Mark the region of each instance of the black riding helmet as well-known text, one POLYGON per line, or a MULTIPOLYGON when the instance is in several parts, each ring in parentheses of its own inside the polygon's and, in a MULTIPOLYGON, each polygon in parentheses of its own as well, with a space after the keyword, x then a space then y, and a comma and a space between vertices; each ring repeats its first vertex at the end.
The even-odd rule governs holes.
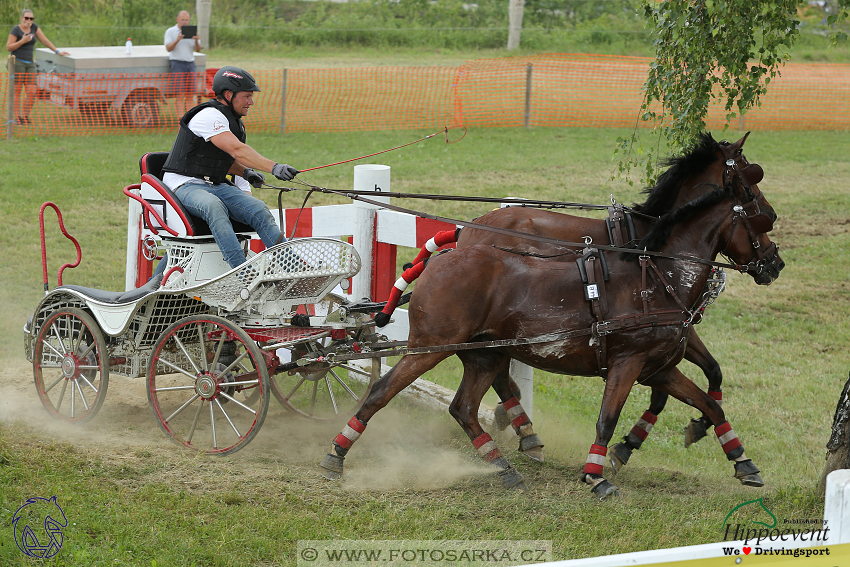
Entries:
MULTIPOLYGON (((215 74, 212 85, 212 89, 216 97, 221 96, 224 91, 229 90, 236 94, 243 91, 261 92, 252 75, 242 69, 231 66, 226 66, 219 69, 215 74)), ((232 97, 228 104, 232 108, 232 97)))

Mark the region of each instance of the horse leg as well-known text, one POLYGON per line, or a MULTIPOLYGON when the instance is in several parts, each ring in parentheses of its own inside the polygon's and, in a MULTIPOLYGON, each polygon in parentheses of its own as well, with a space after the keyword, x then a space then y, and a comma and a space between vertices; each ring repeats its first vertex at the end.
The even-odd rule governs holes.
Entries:
POLYGON ((342 477, 344 459, 353 444, 365 430, 369 419, 378 411, 388 404, 390 400, 420 376, 454 353, 447 352, 431 354, 405 356, 388 372, 376 382, 360 409, 349 421, 340 433, 334 438, 331 451, 320 464, 323 477, 334 481, 342 477))
POLYGON ((614 432, 621 410, 627 399, 631 389, 645 362, 634 357, 621 363, 615 363, 610 366, 596 428, 596 438, 590 449, 588 457, 584 466, 581 480, 591 486, 592 492, 601 500, 611 495, 618 496, 619 492, 617 487, 605 479, 602 475, 608 444, 614 432))
MULTIPOLYGON (((696 333, 691 332, 684 358, 695 364, 703 371, 709 382, 708 394, 722 406, 722 394, 721 387, 723 375, 719 365, 696 333)), ((685 429, 685 448, 707 436, 707 430, 711 423, 707 416, 703 415, 698 419, 692 419, 685 429)))
POLYGON ((640 448, 656 422, 658 416, 666 405, 668 394, 653 387, 651 391, 651 398, 649 407, 633 427, 627 436, 623 436, 623 441, 615 444, 611 449, 610 462, 612 469, 612 474, 616 474, 622 467, 626 465, 633 451, 640 448))
MULTIPOLYGON (((511 424, 511 419, 508 418, 506 410, 503 403, 499 403, 494 411, 494 417, 496 426, 503 431, 511 424)), ((514 397, 520 401, 522 396, 519 387, 509 374, 508 376, 508 387, 511 393, 509 397, 514 397)), ((493 388, 498 392, 496 385, 500 379, 497 375, 493 388)), ((500 395, 500 399, 504 400, 503 396, 500 395)))
POLYGON ((714 426, 715 433, 728 460, 734 462, 735 476, 745 486, 764 487, 764 482, 759 474, 760 470, 745 454, 743 446, 727 420, 722 409, 715 399, 700 389, 690 380, 676 368, 672 368, 661 375, 651 378, 650 385, 654 388, 659 388, 687 404, 703 412, 714 426))
POLYGON ((538 462, 544 462, 543 443, 533 430, 531 421, 520 403, 520 395, 518 387, 509 375, 510 359, 508 359, 506 365, 498 371, 493 383, 493 388, 499 396, 503 403, 499 404, 497 411, 497 426, 498 424, 498 408, 502 409, 506 426, 499 428, 504 430, 508 425, 512 426, 515 432, 520 438, 519 449, 521 453, 538 462))
POLYGON ((493 383, 496 376, 501 372, 507 372, 511 358, 500 352, 465 351, 457 353, 464 366, 464 374, 458 390, 449 407, 449 412, 469 437, 475 449, 484 460, 500 469, 498 473, 505 488, 525 489, 522 476, 501 453, 491 436, 483 430, 478 419, 478 411, 484 395, 493 383))

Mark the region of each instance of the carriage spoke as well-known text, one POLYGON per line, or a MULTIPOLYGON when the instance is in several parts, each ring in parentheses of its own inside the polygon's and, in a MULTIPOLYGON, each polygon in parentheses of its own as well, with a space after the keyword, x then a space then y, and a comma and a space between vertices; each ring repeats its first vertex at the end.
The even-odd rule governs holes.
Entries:
POLYGON ((332 387, 331 388, 331 383, 326 373, 324 380, 326 385, 330 400, 333 408, 334 414, 338 414, 339 413, 332 387))
POLYGON ((314 381, 310 406, 310 415, 315 415, 315 406, 317 397, 318 389, 318 381, 314 381))
MULTIPOLYGON (((41 344, 45 346, 53 352, 56 356, 60 357, 60 358, 64 356, 64 353, 57 350, 45 337, 45 339, 41 341, 41 344)), ((61 343, 61 339, 59 339, 60 345, 61 343)))
POLYGON ((63 338, 62 337, 56 326, 56 321, 51 325, 51 329, 56 337, 60 346, 62 350, 61 353, 52 348, 52 350, 61 356, 67 354, 68 351, 66 350, 63 338))
POLYGON ((203 371, 208 371, 210 367, 207 365, 206 354, 206 349, 205 338, 203 330, 203 325, 199 322, 196 326, 198 337, 199 346, 201 353, 200 357, 199 357, 201 365, 203 366, 203 371))
MULTIPOLYGON (((163 421, 166 423, 170 423, 174 417, 178 415, 184 409, 189 406, 192 402, 200 397, 198 394, 196 394, 176 410, 170 416, 163 421)), ((201 404, 203 406, 203 400, 201 404)), ((193 431, 194 429, 194 423, 193 425, 193 431)))
POLYGON ((60 372, 59 375, 56 380, 52 383, 46 388, 44 389, 45 393, 50 392, 51 389, 62 380, 64 379, 64 374, 60 372))
POLYGON ((95 396, 98 392, 98 390, 85 376, 81 376, 80 375, 79 380, 81 380, 92 389, 95 393, 95 396))
POLYGON ((214 368, 217 366, 225 341, 223 340, 219 340, 216 349, 213 361, 208 368, 214 368))
MULTIPOLYGON (((204 404, 204 400, 202 400, 198 407, 194 416, 192 423, 187 440, 187 443, 190 444, 194 435, 199 418, 200 414, 204 404)), ((195 399, 196 399, 200 396, 195 395, 186 405, 195 399)))
POLYGON ((291 399, 292 397, 301 386, 306 380, 306 377, 302 376, 300 380, 298 382, 286 396, 284 396, 284 399, 287 400, 291 399))
MULTIPOLYGON (((220 395, 231 401, 237 404, 253 414, 256 415, 257 411, 242 403, 236 399, 230 396, 223 392, 222 391, 220 395)), ((225 412, 225 416, 227 415, 225 412)))
POLYGON ((364 376, 371 377, 371 373, 366 371, 359 367, 352 365, 340 364, 332 366, 335 368, 339 367, 344 369, 350 372, 364 376))
POLYGON ((197 376, 192 374, 187 371, 163 358, 159 358, 157 361, 158 363, 162 363, 174 370, 181 373, 190 378, 194 381, 197 376))
POLYGON ((333 369, 329 369, 329 372, 346 392, 350 395, 353 400, 358 401, 359 397, 356 394, 348 385, 333 369))
POLYGON ((81 387, 79 383, 79 381, 75 381, 74 386, 76 390, 79 395, 82 402, 87 412, 89 409, 89 407, 81 387))
MULTIPOLYGON (((192 357, 187 350, 183 343, 175 333, 173 338, 191 365, 194 371, 195 376, 201 373, 194 361, 192 357)), ((171 367, 185 373, 186 372, 173 366, 171 367)))
POLYGON ((211 401, 209 405, 210 409, 211 427, 213 444, 213 448, 217 449, 218 447, 217 437, 215 424, 214 407, 211 401))
MULTIPOLYGON (((56 411, 59 411, 63 402, 68 382, 67 380, 63 380, 63 385, 59 395, 59 399, 58 403, 55 407, 56 411)), ((72 407, 72 417, 73 415, 73 405, 72 407)), ((73 398, 72 401, 73 403, 73 398)))
POLYGON ((241 434, 232 421, 229 416, 220 402, 216 398, 215 402, 226 419, 233 429, 239 439, 243 438, 241 434))

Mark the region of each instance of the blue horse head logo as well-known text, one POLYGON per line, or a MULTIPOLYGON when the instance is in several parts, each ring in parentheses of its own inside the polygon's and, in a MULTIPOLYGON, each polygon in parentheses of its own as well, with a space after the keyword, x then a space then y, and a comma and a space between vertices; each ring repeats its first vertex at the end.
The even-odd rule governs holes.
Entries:
POLYGON ((63 536, 62 529, 68 526, 68 522, 63 511, 56 501, 58 497, 54 496, 49 499, 38 497, 29 498, 15 513, 12 520, 16 544, 23 553, 31 557, 45 559, 56 555, 63 545, 63 536))

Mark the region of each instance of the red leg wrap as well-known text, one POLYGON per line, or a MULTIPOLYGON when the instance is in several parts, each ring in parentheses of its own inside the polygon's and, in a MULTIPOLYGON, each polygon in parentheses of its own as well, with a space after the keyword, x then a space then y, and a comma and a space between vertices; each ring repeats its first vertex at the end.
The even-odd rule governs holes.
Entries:
POLYGON ((592 444, 586 463, 582 471, 587 474, 602 475, 605 459, 607 455, 607 447, 595 444, 592 444))
POLYGON ((715 432, 725 453, 729 454, 731 452, 742 447, 742 445, 739 440, 728 421, 715 427, 715 432))
POLYGON ((645 410, 642 416, 631 430, 631 433, 638 437, 642 441, 644 441, 650 432, 657 419, 657 415, 645 410))
POLYGON ((531 422, 521 405, 517 397, 514 397, 502 403, 508 417, 511 421, 511 425, 516 429, 526 424, 531 422))
POLYGON ((350 448, 354 441, 356 441, 365 430, 366 426, 367 425, 355 417, 352 417, 344 428, 342 432, 335 437, 334 443, 345 449, 350 448))
POLYGON ((485 432, 476 438, 472 440, 472 444, 478 452, 486 461, 490 462, 502 456, 495 443, 489 434, 485 432))

